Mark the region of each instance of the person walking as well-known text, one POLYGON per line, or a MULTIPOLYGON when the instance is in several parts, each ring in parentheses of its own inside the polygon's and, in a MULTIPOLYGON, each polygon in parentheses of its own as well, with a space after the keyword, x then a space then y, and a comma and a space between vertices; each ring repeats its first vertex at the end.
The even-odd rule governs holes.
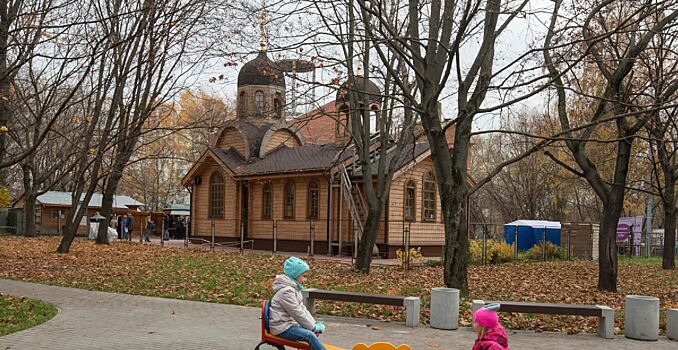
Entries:
POLYGON ((155 226, 154 222, 151 216, 148 216, 146 222, 146 233, 144 241, 149 243, 152 241, 150 240, 151 232, 154 230, 155 226))
POLYGON ((169 222, 170 224, 169 215, 166 213, 163 214, 162 225, 163 225, 162 230, 162 240, 169 240, 169 222))
POLYGON ((130 214, 128 218, 127 219, 127 234, 128 240, 132 241, 133 223, 133 219, 134 221, 133 215, 130 214))
POLYGON ((128 219, 126 214, 124 214, 120 219, 119 225, 120 235, 121 235, 120 238, 122 240, 126 240, 127 238, 128 227, 127 224, 128 219))

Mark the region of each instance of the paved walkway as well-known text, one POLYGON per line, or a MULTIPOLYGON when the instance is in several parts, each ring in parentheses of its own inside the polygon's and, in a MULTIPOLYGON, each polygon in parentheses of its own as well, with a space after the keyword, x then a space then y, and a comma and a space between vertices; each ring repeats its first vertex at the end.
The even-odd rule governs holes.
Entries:
MULTIPOLYGON (((0 350, 39 349, 50 349, 54 350, 131 349, 157 350, 164 349, 206 350, 217 349, 254 349, 260 337, 259 312, 257 308, 98 292, 36 284, 0 279, 0 292, 8 294, 42 300, 55 304, 60 310, 55 318, 39 326, 0 338, 0 350)), ((397 343, 409 343, 415 350, 426 349, 471 349, 473 333, 467 329, 452 331, 441 331, 423 327, 411 329, 402 325, 343 318, 326 317, 328 334, 323 336, 324 341, 349 349, 357 341, 371 342, 385 340, 397 343)), ((519 333, 510 335, 511 348, 516 349, 607 349, 622 350, 631 349, 674 350, 678 348, 678 342, 670 342, 663 337, 657 342, 638 342, 619 337, 613 340, 604 340, 591 335, 580 335, 519 333)))

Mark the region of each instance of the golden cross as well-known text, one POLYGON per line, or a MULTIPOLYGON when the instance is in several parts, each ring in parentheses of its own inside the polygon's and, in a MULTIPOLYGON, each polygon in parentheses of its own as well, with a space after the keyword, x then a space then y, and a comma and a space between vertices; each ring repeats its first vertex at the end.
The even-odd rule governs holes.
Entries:
POLYGON ((262 11, 260 15, 258 17, 260 20, 260 51, 265 51, 266 49, 266 39, 265 26, 267 22, 267 15, 266 11, 262 11))

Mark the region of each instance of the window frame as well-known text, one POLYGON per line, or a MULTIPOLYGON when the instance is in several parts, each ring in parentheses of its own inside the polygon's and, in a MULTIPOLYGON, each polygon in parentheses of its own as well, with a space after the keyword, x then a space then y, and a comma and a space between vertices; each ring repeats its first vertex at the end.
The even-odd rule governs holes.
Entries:
POLYGON ((209 190, 208 215, 208 219, 224 219, 225 209, 225 179, 224 175, 220 172, 216 171, 210 176, 209 185, 209 190), (220 189, 220 198, 214 196, 220 189), (217 179, 220 179, 220 183, 216 182, 217 179), (218 206, 214 204, 221 204, 218 206))
POLYGON ((416 221, 416 185, 415 181, 411 180, 406 181, 404 188, 403 207, 404 211, 403 213, 403 217, 405 221, 416 221), (411 216, 408 216, 408 192, 411 188, 412 192, 411 205, 411 216))
POLYGON ((262 189, 262 220, 271 220, 273 216, 273 211, 272 213, 273 208, 272 204, 273 200, 273 190, 271 182, 266 182, 262 189), (266 196, 268 191, 268 197, 266 196), (268 210, 268 216, 267 213, 267 208, 268 210))
POLYGON ((255 112, 258 114, 262 114, 264 109, 264 92, 261 90, 256 90, 255 95, 255 112))
POLYGON ((295 219, 295 202, 296 192, 295 194, 296 189, 294 184, 291 180, 285 183, 283 195, 283 219, 295 219), (289 189, 291 189, 291 198, 289 198, 289 194, 289 189), (292 212, 288 212, 288 204, 290 211, 292 212))
POLYGON ((432 171, 427 171, 424 175, 422 179, 422 221, 436 222, 437 217, 436 188, 436 184, 435 177, 432 171), (429 194, 433 198, 426 199, 429 194), (427 189, 427 184, 430 184, 430 189, 427 189), (427 207, 427 203, 431 205, 431 207, 427 207), (431 218, 428 214, 432 214, 431 218))
POLYGON ((319 182, 314 180, 308 184, 307 197, 307 215, 308 219, 313 219, 317 220, 319 217, 319 207, 320 191, 320 187, 319 182), (315 203, 314 203, 313 198, 312 191, 315 191, 315 203), (315 214, 314 216, 313 203, 315 206, 315 214), (314 186, 314 188, 311 187, 314 186))

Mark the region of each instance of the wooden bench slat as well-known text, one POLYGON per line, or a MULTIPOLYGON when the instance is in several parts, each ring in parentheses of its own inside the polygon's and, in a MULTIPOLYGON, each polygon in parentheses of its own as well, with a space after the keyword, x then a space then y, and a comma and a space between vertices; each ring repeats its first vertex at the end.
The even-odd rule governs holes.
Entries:
POLYGON ((485 301, 486 304, 499 303, 501 306, 500 312, 534 313, 543 314, 556 314, 567 315, 590 316, 602 316, 602 310, 594 305, 561 304, 534 303, 528 302, 513 302, 491 301, 485 301))
POLYGON ((309 291, 309 298, 313 299, 338 301, 353 302, 369 303, 373 304, 390 305, 402 306, 406 297, 394 295, 381 295, 353 292, 320 290, 309 291))

